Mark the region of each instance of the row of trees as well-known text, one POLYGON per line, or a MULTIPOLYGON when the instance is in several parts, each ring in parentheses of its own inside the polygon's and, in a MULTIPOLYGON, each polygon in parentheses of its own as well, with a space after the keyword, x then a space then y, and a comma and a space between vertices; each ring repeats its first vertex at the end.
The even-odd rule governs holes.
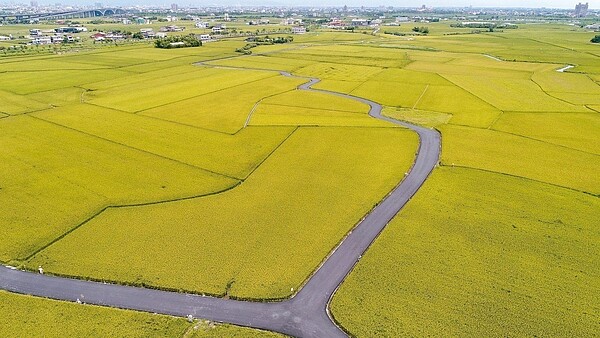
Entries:
POLYGON ((291 36, 284 37, 280 36, 278 37, 272 38, 267 35, 263 37, 252 37, 245 40, 250 43, 248 43, 243 47, 239 48, 235 50, 236 52, 248 55, 252 54, 251 49, 256 47, 259 45, 266 45, 281 44, 291 42, 293 42, 293 37, 291 36))
POLYGON ((425 34, 425 35, 429 33, 429 28, 424 26, 418 27, 417 28, 416 26, 412 28, 412 31, 415 32, 423 34, 425 34))
POLYGON ((194 35, 190 34, 185 36, 170 36, 163 38, 156 39, 154 43, 156 48, 162 48, 167 49, 174 48, 197 47, 202 45, 201 41, 194 35))

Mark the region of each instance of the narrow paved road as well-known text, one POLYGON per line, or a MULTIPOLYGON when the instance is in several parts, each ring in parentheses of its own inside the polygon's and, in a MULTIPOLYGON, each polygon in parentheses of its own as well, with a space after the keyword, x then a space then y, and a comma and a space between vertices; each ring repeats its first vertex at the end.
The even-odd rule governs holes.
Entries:
MULTIPOLYGON (((369 113, 372 117, 407 127, 417 132, 420 138, 420 144, 416 160, 410 172, 399 185, 366 216, 339 245, 293 298, 281 302, 265 303, 240 301, 134 287, 100 283, 38 274, 0 266, 0 288, 13 292, 69 301, 80 301, 85 303, 166 314, 178 316, 191 316, 222 322, 274 331, 298 337, 346 337, 345 333, 333 322, 328 312, 328 306, 333 294, 363 254, 384 228, 417 191, 427 178, 439 159, 441 140, 437 131, 392 119, 381 115, 382 106, 372 101, 349 95, 329 91, 310 89, 320 80, 312 78, 297 89, 316 91, 360 101, 370 106, 369 113)), ((286 72, 279 72, 284 76, 294 77, 286 72)))

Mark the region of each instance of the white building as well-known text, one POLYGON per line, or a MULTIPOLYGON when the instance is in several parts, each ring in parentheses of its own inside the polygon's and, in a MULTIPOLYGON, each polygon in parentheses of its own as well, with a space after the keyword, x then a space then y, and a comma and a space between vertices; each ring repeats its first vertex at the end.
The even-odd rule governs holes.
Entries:
POLYGON ((295 34, 305 34, 306 32, 306 28, 302 26, 296 26, 292 27, 292 33, 295 34))

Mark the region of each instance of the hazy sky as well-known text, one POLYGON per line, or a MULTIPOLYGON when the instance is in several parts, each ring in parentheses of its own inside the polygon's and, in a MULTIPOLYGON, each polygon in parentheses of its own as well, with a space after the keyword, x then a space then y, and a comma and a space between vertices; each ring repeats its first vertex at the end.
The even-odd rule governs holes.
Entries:
POLYGON ((354 7, 364 6, 371 7, 382 5, 400 7, 416 7, 424 5, 431 7, 465 7, 469 6, 478 7, 523 7, 538 8, 542 7, 551 8, 574 8, 576 3, 581 2, 588 2, 590 9, 595 9, 600 8, 600 0, 486 0, 89 0, 85 1, 65 0, 38 0, 38 3, 62 3, 81 4, 85 3, 92 4, 98 2, 108 6, 121 5, 153 5, 170 6, 171 3, 177 3, 180 7, 189 6, 232 5, 279 5, 283 6, 287 5, 302 6, 341 6, 346 5, 354 7))

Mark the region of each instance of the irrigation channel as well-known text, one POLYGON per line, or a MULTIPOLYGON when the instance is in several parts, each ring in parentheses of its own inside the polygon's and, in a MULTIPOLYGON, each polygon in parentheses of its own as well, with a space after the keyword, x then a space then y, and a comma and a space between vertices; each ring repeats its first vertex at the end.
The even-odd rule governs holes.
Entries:
MULTIPOLYGON (((375 118, 404 126, 418 133, 420 142, 415 161, 410 171, 404 178, 339 244, 299 291, 290 299, 277 302, 255 302, 209 297, 198 295, 87 281, 46 275, 0 266, 0 289, 12 292, 62 300, 185 317, 189 316, 278 332, 297 337, 347 337, 346 333, 336 325, 328 310, 328 306, 334 293, 364 253, 385 227, 420 188, 439 161, 441 138, 436 130, 410 124, 381 115, 382 106, 375 102, 350 95, 330 91, 311 89, 320 79, 308 78, 307 82, 297 87, 301 90, 315 91, 359 101, 370 106, 369 115, 375 118)), ((281 71, 282 76, 295 77, 289 73, 281 71)))

